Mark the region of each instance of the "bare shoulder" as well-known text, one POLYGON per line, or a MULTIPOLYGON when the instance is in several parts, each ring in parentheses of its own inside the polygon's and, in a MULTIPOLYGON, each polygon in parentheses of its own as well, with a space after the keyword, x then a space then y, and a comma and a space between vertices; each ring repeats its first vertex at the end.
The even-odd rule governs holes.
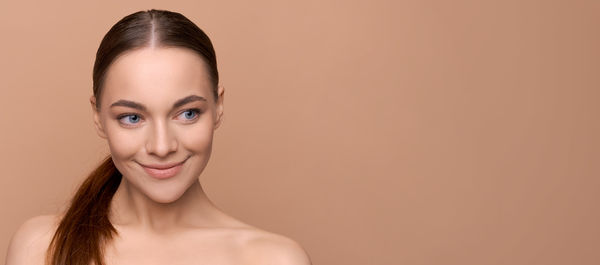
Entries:
POLYGON ((29 264, 33 265, 38 264, 44 264, 45 254, 55 230, 58 222, 56 215, 43 215, 31 218, 24 222, 16 231, 10 241, 6 258, 6 265, 14 265, 29 264))
POLYGON ((296 241, 288 237, 258 229, 251 231, 245 241, 244 252, 244 256, 245 264, 257 264, 266 265, 270 264, 285 265, 310 265, 311 263, 309 256, 303 247, 296 241))

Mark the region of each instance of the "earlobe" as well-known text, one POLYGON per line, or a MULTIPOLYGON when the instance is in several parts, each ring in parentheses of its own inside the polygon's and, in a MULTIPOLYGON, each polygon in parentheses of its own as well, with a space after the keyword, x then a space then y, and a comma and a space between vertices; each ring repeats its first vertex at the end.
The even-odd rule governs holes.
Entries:
POLYGON ((221 85, 219 85, 218 90, 218 98, 216 106, 216 116, 214 129, 215 129, 219 128, 222 123, 223 119, 223 115, 224 107, 223 103, 224 99, 224 87, 221 85))
POLYGON ((95 128, 97 133, 100 137, 105 139, 107 138, 101 123, 99 114, 98 110, 96 106, 96 98, 93 96, 91 96, 90 99, 90 103, 92 108, 93 116, 93 120, 95 128))

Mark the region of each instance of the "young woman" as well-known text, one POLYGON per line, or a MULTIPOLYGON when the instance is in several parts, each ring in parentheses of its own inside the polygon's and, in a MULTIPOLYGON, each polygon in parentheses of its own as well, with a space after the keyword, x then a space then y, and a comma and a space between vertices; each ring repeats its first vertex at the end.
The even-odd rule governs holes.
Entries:
POLYGON ((306 265, 311 263, 302 247, 292 239, 258 229, 233 218, 219 210, 207 197, 199 181, 199 177, 210 159, 214 132, 222 122, 224 89, 219 83, 215 53, 210 40, 199 27, 179 13, 153 9, 130 14, 116 23, 104 37, 97 52, 93 72, 93 94, 90 99, 95 127, 99 135, 108 141, 110 155, 81 185, 66 212, 55 216, 41 216, 30 219, 21 226, 12 239, 8 251, 6 265, 127 264, 205 264, 234 265, 249 264, 306 265))

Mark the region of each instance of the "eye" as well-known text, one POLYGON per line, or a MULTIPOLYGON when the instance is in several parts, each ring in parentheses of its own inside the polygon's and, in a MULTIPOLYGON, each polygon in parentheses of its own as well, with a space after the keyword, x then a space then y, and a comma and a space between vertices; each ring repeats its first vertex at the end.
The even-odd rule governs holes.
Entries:
POLYGON ((122 124, 129 125, 134 125, 140 122, 141 121, 141 117, 137 114, 126 114, 118 117, 118 119, 122 124))
POLYGON ((184 111, 178 116, 180 117, 184 120, 188 121, 192 121, 196 119, 199 115, 202 112, 198 109, 189 109, 184 111))

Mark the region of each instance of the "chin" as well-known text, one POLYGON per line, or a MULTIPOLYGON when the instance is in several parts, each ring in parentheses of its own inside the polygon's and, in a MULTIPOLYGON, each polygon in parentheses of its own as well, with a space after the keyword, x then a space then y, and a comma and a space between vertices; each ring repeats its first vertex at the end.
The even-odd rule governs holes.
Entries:
POLYGON ((170 188, 162 186, 163 187, 154 187, 154 190, 146 190, 145 195, 153 201, 158 203, 167 204, 175 202, 181 198, 186 191, 189 186, 185 187, 186 188, 180 187, 172 187, 170 188))
POLYGON ((129 183, 132 189, 133 188, 140 194, 157 203, 166 204, 173 203, 180 199, 190 188, 193 184, 194 178, 184 175, 177 176, 171 179, 156 182, 149 179, 151 177, 144 175, 140 177, 130 179, 129 183))

